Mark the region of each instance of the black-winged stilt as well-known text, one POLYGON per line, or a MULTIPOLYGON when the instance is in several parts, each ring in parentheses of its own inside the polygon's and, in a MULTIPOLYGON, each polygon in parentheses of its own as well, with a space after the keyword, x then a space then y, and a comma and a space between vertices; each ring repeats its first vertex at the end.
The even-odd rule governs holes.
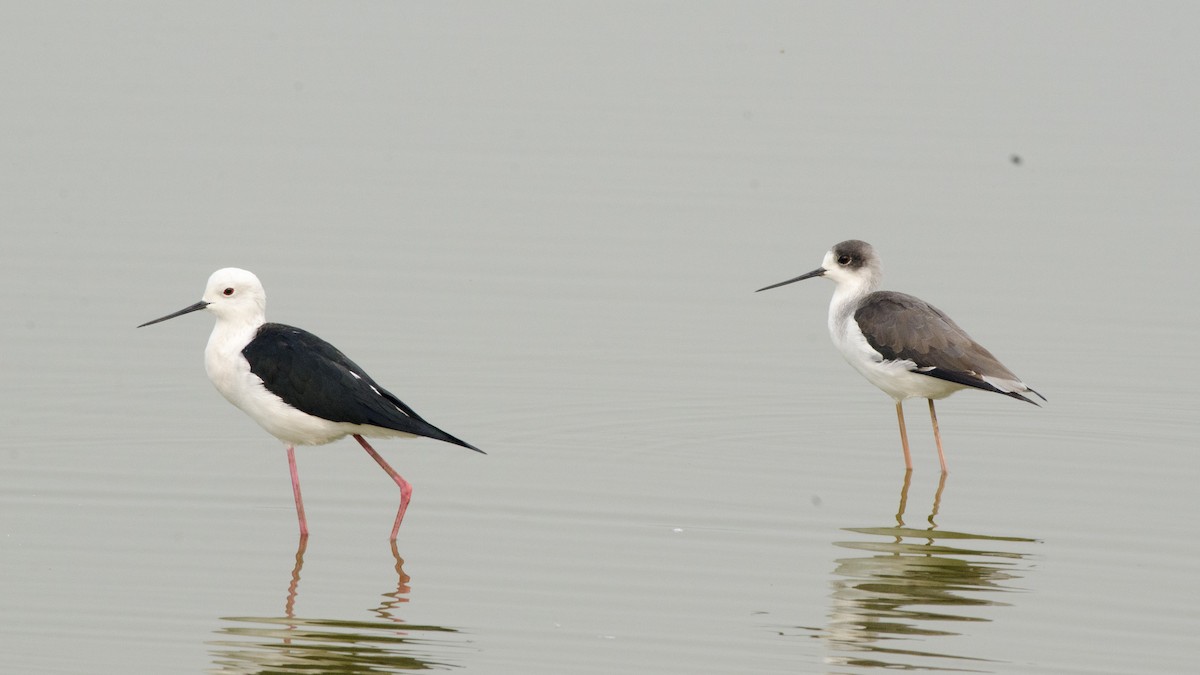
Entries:
POLYGON ((402 437, 423 436, 482 452, 478 448, 435 427, 375 381, 334 346, 307 331, 287 325, 265 322, 265 290, 255 274, 238 268, 223 268, 211 274, 202 300, 169 315, 141 324, 139 328, 206 308, 217 317, 205 351, 206 373, 218 391, 275 437, 285 442, 301 536, 308 535, 294 452, 295 445, 323 445, 351 434, 401 489, 401 500, 390 538, 394 541, 411 497, 412 487, 367 442, 364 437, 402 437))
POLYGON ((848 240, 837 244, 825 254, 821 267, 798 277, 759 289, 766 290, 814 277, 823 276, 837 283, 828 312, 828 326, 832 340, 845 359, 869 381, 895 400, 906 468, 911 471, 912 467, 901 401, 915 397, 927 397, 942 473, 948 473, 933 402, 962 389, 973 388, 1000 393, 1038 406, 1021 393, 1030 392, 1045 400, 1043 396, 1026 385, 985 348, 976 342, 944 313, 921 299, 902 293, 878 290, 882 274, 880 259, 871 245, 861 240, 848 240))

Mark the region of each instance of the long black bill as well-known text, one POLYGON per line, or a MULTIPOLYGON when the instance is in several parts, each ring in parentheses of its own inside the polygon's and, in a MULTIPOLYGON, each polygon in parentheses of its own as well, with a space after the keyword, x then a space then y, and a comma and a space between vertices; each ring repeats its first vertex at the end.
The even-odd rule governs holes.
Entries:
POLYGON ((136 327, 139 328, 154 324, 189 313, 205 309, 210 303, 202 300, 181 310, 142 324, 136 327))
POLYGON ((819 268, 812 271, 789 280, 781 282, 758 289, 758 290, 754 292, 758 292, 775 288, 803 280, 810 278, 824 275, 827 271, 823 268, 819 268))

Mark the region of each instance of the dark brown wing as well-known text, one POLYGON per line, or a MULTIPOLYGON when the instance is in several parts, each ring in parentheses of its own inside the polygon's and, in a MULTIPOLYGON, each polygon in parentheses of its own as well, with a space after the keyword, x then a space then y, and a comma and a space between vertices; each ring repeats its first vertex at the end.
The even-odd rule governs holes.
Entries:
POLYGON ((1021 394, 1002 390, 984 380, 984 376, 1020 382, 1019 378, 1002 364, 985 348, 974 340, 941 310, 914 296, 890 291, 878 291, 868 295, 855 313, 854 318, 868 343, 887 360, 909 360, 915 364, 914 372, 1032 402, 1021 394))

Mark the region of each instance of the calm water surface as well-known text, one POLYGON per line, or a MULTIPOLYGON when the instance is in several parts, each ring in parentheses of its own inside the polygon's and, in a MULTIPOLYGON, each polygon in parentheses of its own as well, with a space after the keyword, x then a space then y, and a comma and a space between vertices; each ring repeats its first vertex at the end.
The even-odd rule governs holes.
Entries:
POLYGON ((1185 354, 1200 329, 1194 306, 1198 160, 1194 89, 1178 81, 1200 58, 1200 46, 1177 30, 1194 8, 1007 5, 990 8, 666 4, 586 7, 263 4, 173 8, 45 3, 3 10, 3 132, 0 364, 0 672, 208 673, 460 671, 478 673, 865 673, 883 669, 999 673, 1190 672, 1200 654, 1195 503, 1200 369, 1185 354), (283 448, 214 392, 201 367, 211 317, 199 314, 138 331, 133 326, 196 300, 210 271, 230 264, 255 270, 269 291, 269 316, 326 337, 433 422, 487 450, 486 457, 422 439, 377 446, 416 488, 397 546, 386 541, 397 500, 392 484, 352 442, 298 450, 312 537, 298 543, 283 448), (942 481, 922 402, 907 406, 916 470, 905 476, 891 403, 839 360, 823 326, 832 285, 818 279, 757 296, 752 289, 816 268, 829 245, 852 236, 872 241, 884 258, 887 285, 934 301, 1050 400, 1042 408, 970 391, 938 405, 951 474, 942 481))

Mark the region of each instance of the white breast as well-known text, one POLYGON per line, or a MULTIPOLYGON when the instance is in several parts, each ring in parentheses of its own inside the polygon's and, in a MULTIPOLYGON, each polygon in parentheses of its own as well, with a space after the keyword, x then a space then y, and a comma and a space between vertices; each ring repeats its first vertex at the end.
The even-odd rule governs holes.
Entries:
POLYGON ((210 381, 227 400, 247 414, 269 433, 289 445, 319 445, 331 442, 353 432, 354 425, 333 422, 309 415, 290 406, 266 388, 261 379, 252 373, 241 351, 257 331, 257 327, 245 327, 223 326, 219 321, 210 338, 205 351, 205 368, 210 381))

